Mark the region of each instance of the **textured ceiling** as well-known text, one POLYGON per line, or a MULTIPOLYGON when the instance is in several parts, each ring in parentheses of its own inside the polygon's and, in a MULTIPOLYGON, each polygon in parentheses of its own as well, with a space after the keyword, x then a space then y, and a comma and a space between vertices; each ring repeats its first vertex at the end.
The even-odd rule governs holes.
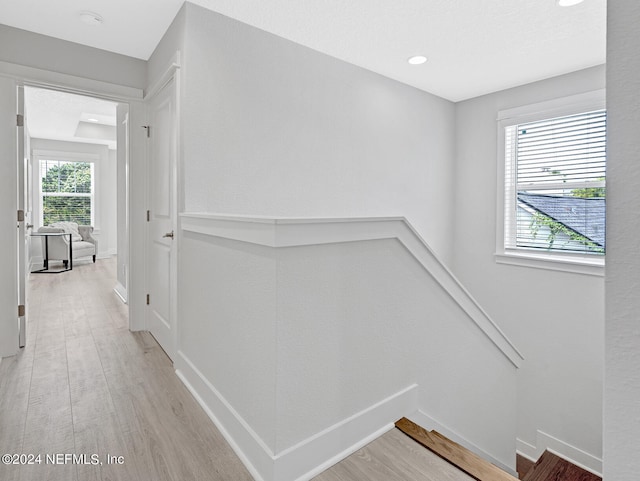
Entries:
POLYGON ((113 150, 116 146, 116 103, 83 96, 49 90, 34 88, 25 88, 25 108, 27 127, 31 137, 43 139, 90 143, 106 145, 113 150), (98 120, 94 123, 89 119, 98 120))
MULTIPOLYGON (((451 100, 457 101, 599 64, 605 63, 606 0, 587 0, 574 7, 559 7, 555 0, 261 0, 193 0, 198 4, 322 52, 451 100), (430 59, 425 65, 408 66, 406 58, 421 53, 430 59)), ((181 5, 181 0, 0 0, 0 23, 144 59, 148 58, 181 5), (94 11, 104 16, 104 24, 92 28, 79 20, 79 13, 84 10, 94 11)))

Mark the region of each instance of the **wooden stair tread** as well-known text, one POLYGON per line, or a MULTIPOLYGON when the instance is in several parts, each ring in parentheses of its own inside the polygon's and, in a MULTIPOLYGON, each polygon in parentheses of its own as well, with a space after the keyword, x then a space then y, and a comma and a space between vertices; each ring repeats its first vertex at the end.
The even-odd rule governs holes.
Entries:
POLYGON ((541 457, 524 477, 522 481, 601 481, 600 477, 579 467, 546 450, 541 457))
POLYGON ((479 481, 518 481, 516 478, 494 465, 485 460, 458 444, 452 441, 436 431, 428 431, 405 418, 403 418, 396 422, 396 427, 420 444, 454 465, 469 475, 479 481))

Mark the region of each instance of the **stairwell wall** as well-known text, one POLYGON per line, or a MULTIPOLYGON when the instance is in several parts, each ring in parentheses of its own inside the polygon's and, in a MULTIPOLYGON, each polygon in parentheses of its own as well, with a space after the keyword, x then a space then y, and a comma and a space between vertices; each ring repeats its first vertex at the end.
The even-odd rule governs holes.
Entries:
POLYGON ((184 54, 183 144, 184 148, 184 211, 293 217, 405 216, 440 256, 448 262, 450 258, 453 192, 454 104, 448 101, 323 54, 187 2, 184 54))
POLYGON ((521 351, 526 360, 518 374, 518 429, 519 451, 535 459, 550 442, 555 450, 596 470, 601 470, 602 446, 602 384, 603 380, 604 278, 587 275, 499 264, 495 261, 498 182, 497 113, 501 110, 605 88, 605 66, 600 66, 461 102, 456 106, 456 196, 453 271, 521 351), (578 449, 587 453, 583 458, 578 449))
MULTIPOLYGON (((447 101, 322 54, 186 2, 148 64, 149 86, 153 85, 178 50, 180 55, 181 100, 180 211, 275 217, 328 217, 405 216, 445 262, 451 258, 451 233, 453 206, 454 104, 447 101)), ((182 233, 179 261, 179 337, 177 369, 182 373, 199 373, 187 378, 220 423, 237 433, 250 433, 251 440, 236 438, 240 446, 259 445, 258 453, 245 453, 256 462, 259 472, 268 473, 274 457, 287 456, 288 449, 406 386, 405 364, 386 363, 384 379, 360 391, 347 386, 366 361, 356 352, 343 363, 354 368, 334 378, 326 386, 334 404, 320 405, 300 402, 296 381, 311 382, 317 372, 334 375, 339 367, 316 347, 313 356, 298 358, 299 352, 281 352, 282 345, 293 346, 294 332, 303 344, 315 342, 311 332, 302 328, 297 315, 277 316, 281 309, 289 309, 295 298, 304 298, 279 270, 291 264, 275 261, 274 254, 252 246, 209 245, 209 240, 182 233), (270 303, 276 296, 270 286, 283 283, 293 295, 277 307, 270 303), (297 363, 310 377, 291 372, 297 363)), ((350 326, 351 334, 341 331, 351 308, 339 303, 328 308, 332 318, 308 318, 306 323, 325 332, 327 352, 343 349, 343 343, 358 347, 352 337, 360 324, 350 326)), ((424 391, 422 402, 448 422, 466 424, 475 414, 469 410, 447 410, 453 405, 424 391)), ((412 345, 411 373, 424 369, 415 358, 420 348, 412 345)), ((497 444, 510 437, 508 420, 497 444)), ((496 455, 507 465, 513 464, 504 450, 496 455)), ((508 396, 503 398, 503 413, 510 410, 508 396)), ((404 326, 385 326, 400 335, 404 326)), ((375 332, 370 347, 379 345, 375 332)), ((302 270, 309 279, 314 268, 302 270)), ((322 282, 331 285, 332 272, 322 282)))

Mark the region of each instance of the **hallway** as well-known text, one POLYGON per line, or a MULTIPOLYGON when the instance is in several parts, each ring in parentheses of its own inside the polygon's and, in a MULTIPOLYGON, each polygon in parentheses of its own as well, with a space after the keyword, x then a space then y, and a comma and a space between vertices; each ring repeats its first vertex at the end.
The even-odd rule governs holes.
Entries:
POLYGON ((0 454, 42 455, 39 464, 23 466, 0 464, 0 478, 4 481, 46 480, 51 481, 83 481, 104 479, 129 481, 194 480, 252 480, 250 475, 210 420, 174 373, 170 361, 149 333, 129 332, 126 308, 113 292, 116 264, 114 258, 92 263, 78 263, 71 272, 52 275, 32 275, 29 283, 27 345, 17 356, 3 360, 0 367, 0 454), (76 459, 64 458, 64 454, 86 455, 76 459))

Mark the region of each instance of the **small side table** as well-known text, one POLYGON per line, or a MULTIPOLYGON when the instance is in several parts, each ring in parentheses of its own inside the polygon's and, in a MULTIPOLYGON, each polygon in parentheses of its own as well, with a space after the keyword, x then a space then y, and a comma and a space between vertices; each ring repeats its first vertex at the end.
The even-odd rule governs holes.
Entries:
POLYGON ((35 232, 30 234, 33 237, 44 237, 44 244, 43 269, 31 271, 33 273, 55 274, 65 272, 72 270, 72 253, 73 249, 72 244, 72 234, 59 232, 35 232), (68 236, 68 263, 64 269, 54 270, 49 270, 49 260, 48 256, 49 252, 49 237, 53 236, 61 237, 68 236))

